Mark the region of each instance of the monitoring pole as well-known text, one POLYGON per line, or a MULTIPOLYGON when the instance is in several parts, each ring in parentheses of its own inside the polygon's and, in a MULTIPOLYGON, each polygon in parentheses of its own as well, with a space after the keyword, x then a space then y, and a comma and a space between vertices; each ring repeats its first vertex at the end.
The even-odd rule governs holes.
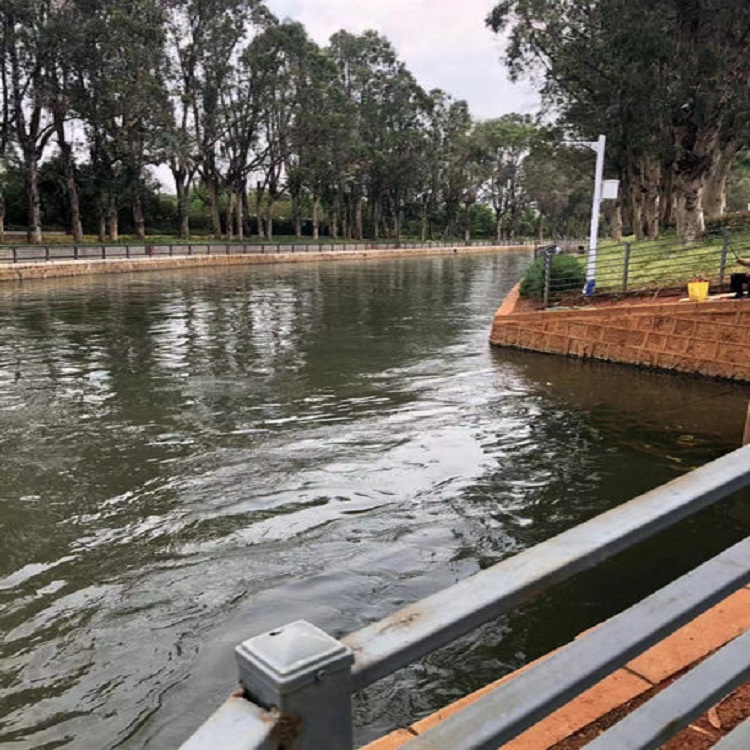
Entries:
POLYGON ((596 264, 600 207, 602 199, 603 174, 606 139, 605 135, 600 135, 597 141, 591 142, 578 141, 574 142, 566 142, 566 145, 587 147, 596 153, 595 181, 592 205, 592 210, 590 226, 589 254, 586 275, 586 282, 583 292, 586 297, 593 294, 595 286, 596 264))

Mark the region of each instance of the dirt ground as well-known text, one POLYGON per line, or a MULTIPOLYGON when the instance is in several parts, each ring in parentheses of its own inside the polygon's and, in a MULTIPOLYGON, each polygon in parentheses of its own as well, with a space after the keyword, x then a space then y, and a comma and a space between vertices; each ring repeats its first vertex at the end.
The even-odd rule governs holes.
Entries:
MULTIPOLYGON (((712 747, 724 736, 750 716, 750 683, 747 683, 731 693, 706 713, 672 738, 662 746, 661 750, 705 750, 712 747)), ((556 744, 549 750, 577 750, 593 740, 611 726, 679 677, 679 675, 672 679, 613 711, 575 734, 556 744)))
MULTIPOLYGON (((617 307, 630 307, 653 304, 664 304, 675 303, 686 299, 685 290, 665 289, 653 294, 641 295, 616 295, 586 298, 577 293, 566 299, 562 299, 549 309, 582 309, 617 307)), ((540 300, 519 297, 514 308, 514 313, 529 313, 545 310, 540 300)), ((730 299, 731 295, 724 293, 709 296, 708 301, 730 299)))

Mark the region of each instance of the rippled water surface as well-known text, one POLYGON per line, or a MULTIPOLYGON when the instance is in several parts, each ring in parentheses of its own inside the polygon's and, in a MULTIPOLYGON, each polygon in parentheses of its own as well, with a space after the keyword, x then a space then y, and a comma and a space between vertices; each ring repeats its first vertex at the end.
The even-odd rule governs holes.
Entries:
MULTIPOLYGON (((486 341, 494 309, 528 263, 527 256, 480 256, 147 274, 0 286, 0 731, 0 745, 16 748, 176 747, 217 706, 235 682, 232 646, 244 638, 296 618, 309 619, 337 637, 738 446, 749 393, 743 386, 489 348, 486 341)), ((679 572, 749 532, 746 496, 736 496, 644 548, 580 577, 357 696, 355 710, 360 742, 433 709, 563 642, 679 572)))

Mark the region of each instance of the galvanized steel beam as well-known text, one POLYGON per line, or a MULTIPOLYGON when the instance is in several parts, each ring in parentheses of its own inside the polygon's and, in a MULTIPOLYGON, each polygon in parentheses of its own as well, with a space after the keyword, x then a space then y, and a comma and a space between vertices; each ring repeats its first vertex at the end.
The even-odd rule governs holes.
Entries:
POLYGON ((279 744, 273 739, 278 719, 278 713, 265 711, 244 698, 240 692, 230 698, 185 742, 180 746, 180 750, 206 750, 210 748, 225 750, 278 750, 279 744))
MULTIPOLYGON (((494 750, 585 690, 622 665, 750 580, 750 537, 601 625, 583 637, 571 643, 405 745, 405 750, 443 750, 448 747, 465 750, 494 750)), ((747 669, 749 661, 747 649, 735 651, 734 659, 743 659, 743 669, 747 669)), ((627 744, 621 746, 633 750, 639 746, 627 744)))
POLYGON ((747 750, 750 746, 750 719, 747 719, 718 742, 712 750, 747 750))
POLYGON ((659 747, 696 717, 749 678, 750 674, 750 630, 741 635, 694 668, 681 678, 626 717, 587 746, 587 750, 651 750, 659 747))
POLYGON ((354 652, 353 689, 359 690, 452 641, 500 614, 510 610, 532 596, 600 562, 672 525, 750 483, 750 445, 731 453, 576 527, 399 611, 346 637, 343 641, 354 652))

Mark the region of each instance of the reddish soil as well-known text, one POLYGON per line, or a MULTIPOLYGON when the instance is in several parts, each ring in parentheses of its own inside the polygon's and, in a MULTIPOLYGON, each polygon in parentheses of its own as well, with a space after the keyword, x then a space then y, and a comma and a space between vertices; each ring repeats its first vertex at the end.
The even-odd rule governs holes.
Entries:
MULTIPOLYGON (((704 715, 697 719, 662 746, 660 750, 706 750, 712 747, 724 736, 750 716, 750 683, 746 683, 726 697, 704 715)), ((680 676, 676 675, 672 680, 667 681, 635 699, 619 707, 595 722, 553 746, 550 750, 577 750, 583 747, 680 676)))
MULTIPOLYGON (((653 304, 675 303, 686 297, 684 292, 673 291, 669 293, 653 294, 638 296, 632 295, 614 296, 605 296, 589 298, 584 298, 580 295, 561 300, 555 305, 554 309, 564 308, 583 309, 615 307, 628 307, 653 304)), ((528 313, 541 311, 545 308, 539 300, 519 297, 514 309, 514 313, 528 313)))

